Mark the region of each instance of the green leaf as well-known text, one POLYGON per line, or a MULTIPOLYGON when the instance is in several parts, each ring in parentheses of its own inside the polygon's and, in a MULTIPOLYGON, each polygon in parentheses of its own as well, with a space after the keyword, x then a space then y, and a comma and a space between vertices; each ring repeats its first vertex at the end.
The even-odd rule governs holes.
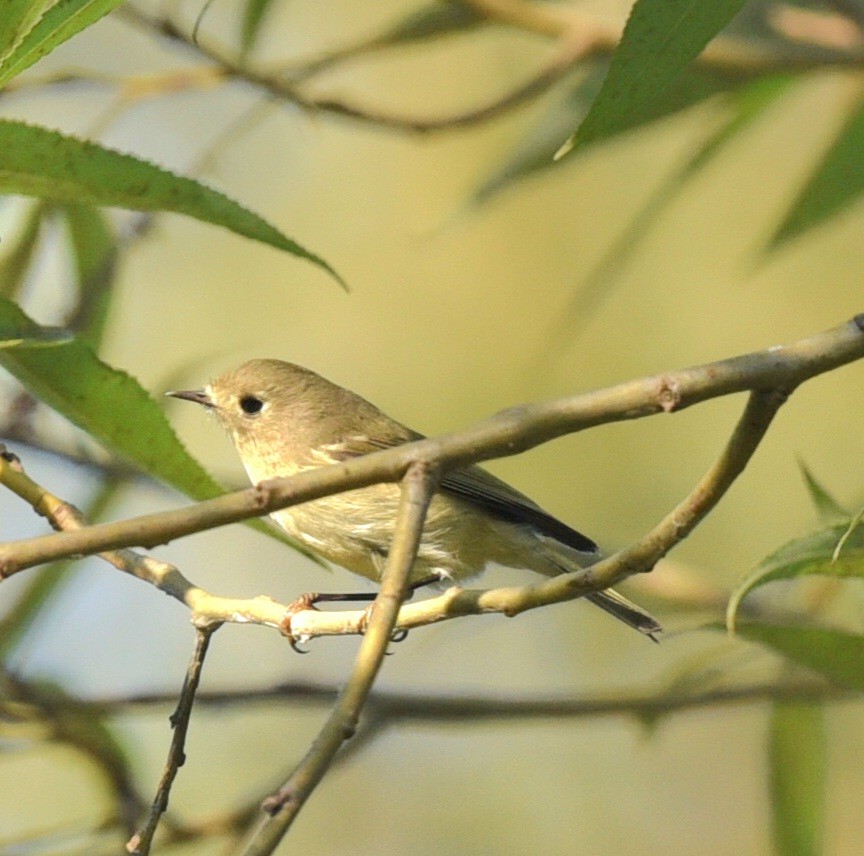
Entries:
MULTIPOLYGON (((618 127, 612 136, 631 131, 675 114, 715 96, 723 96, 723 104, 728 106, 729 116, 722 126, 661 188, 662 204, 682 187, 691 176, 721 150, 722 146, 753 121, 785 90, 793 77, 751 78, 704 69, 687 69, 671 86, 669 90, 651 104, 651 109, 618 127)), ((510 183, 539 171, 559 167, 554 155, 568 129, 579 123, 586 114, 600 89, 609 64, 598 62, 532 129, 499 169, 475 191, 474 202, 483 202, 510 183)), ((657 208, 650 202, 650 223, 656 218, 657 208)), ((617 244, 612 253, 617 259, 620 255, 617 244)))
POLYGON ((36 2, 32 0, 4 0, 0 9, 0 64, 4 64, 6 59, 13 53, 26 35, 40 19, 53 0, 40 0, 36 2))
POLYGON ((588 323, 621 282, 621 276, 630 260, 634 257, 642 241, 658 221, 666 208, 688 184, 689 180, 721 152, 726 144, 761 118, 767 110, 789 90, 796 77, 790 75, 756 78, 724 94, 721 100, 727 112, 722 122, 694 152, 659 185, 603 254, 598 262, 578 284, 569 304, 560 315, 556 329, 546 342, 551 351, 558 342, 571 342, 588 323))
POLYGON ((411 12, 389 29, 375 42, 376 46, 404 44, 471 29, 488 21, 487 17, 482 15, 468 4, 447 0, 438 2, 411 12))
POLYGON ((59 45, 98 20, 121 4, 124 0, 58 0, 30 30, 24 35, 13 49, 0 61, 0 87, 55 49, 59 45))
POLYGON ((244 57, 253 49, 268 10, 273 0, 247 0, 245 5, 241 28, 241 50, 244 57))
POLYGON ((848 521, 850 514, 848 510, 843 508, 837 501, 815 477, 812 472, 803 461, 799 460, 798 464, 811 498, 817 511, 822 519, 828 521, 842 518, 848 521))
POLYGON ((827 757, 823 708, 817 704, 792 704, 776 703, 773 708, 770 727, 769 759, 770 767, 770 788, 775 847, 778 856, 821 856, 826 796, 827 757))
POLYGON ((0 293, 14 300, 20 293, 38 245, 46 210, 44 204, 38 203, 30 206, 23 219, 22 225, 15 238, 4 247, 5 252, 0 258, 0 293))
POLYGON ((864 518, 864 507, 862 507, 850 521, 847 528, 837 543, 832 554, 832 561, 837 562, 841 554, 846 548, 847 543, 851 537, 859 528, 864 518))
POLYGON ((66 325, 98 353, 101 343, 110 306, 117 256, 117 245, 116 234, 108 219, 98 208, 88 205, 65 205, 62 210, 69 233, 70 243, 75 265, 77 288, 77 303, 75 312, 66 325))
POLYGON ((296 80, 310 77, 341 62, 359 57, 373 51, 432 39, 480 27, 489 23, 489 18, 480 14, 468 5, 450 0, 444 0, 411 12, 378 36, 328 52, 313 61, 304 63, 292 72, 292 79, 296 80))
POLYGON ((43 128, 12 121, 0 121, 0 192, 51 199, 58 202, 116 206, 144 211, 172 211, 227 228, 240 235, 260 241, 310 261, 326 270, 341 283, 343 282, 328 264, 284 235, 262 218, 224 195, 194 180, 179 176, 137 158, 43 128))
POLYGON ((834 683, 859 691, 864 691, 864 636, 837 630, 811 627, 774 625, 747 622, 739 628, 738 634, 746 639, 763 645, 779 653, 791 661, 819 673, 834 683))
MULTIPOLYGON (((219 495, 224 491, 188 453, 179 441, 161 409, 135 379, 99 360, 89 345, 77 339, 70 338, 50 348, 21 347, 0 350, 0 364, 12 374, 34 395, 84 430, 107 448, 132 462, 145 472, 195 498, 204 499, 219 495)), ((42 329, 11 301, 0 297, 0 335, 7 336, 10 330, 27 330, 37 343, 41 340, 37 332, 42 329)))
POLYGON ((857 527, 849 531, 849 520, 823 528, 805 536, 788 542, 765 558, 739 585, 733 592, 727 605, 726 624, 730 632, 734 632, 737 612, 741 602, 752 591, 770 582, 794 579, 811 575, 823 575, 837 577, 864 577, 864 527, 857 527), (842 550, 835 558, 836 547, 847 532, 849 532, 842 550))
POLYGON ((479 204, 487 201, 498 192, 516 181, 548 169, 559 167, 552 159, 562 139, 584 117, 598 93, 608 69, 608 62, 595 62, 587 69, 585 74, 573 85, 543 114, 490 176, 474 191, 472 202, 479 204))
POLYGON ((663 96, 714 36, 731 20, 744 4, 745 0, 637 0, 625 27, 621 41, 612 59, 608 75, 591 109, 577 130, 558 151, 555 157, 562 157, 576 146, 611 136, 625 129, 642 123, 651 113, 657 100, 663 96))
MULTIPOLYGON (((0 338, 9 331, 26 331, 33 341, 10 349, 0 349, 0 364, 14 376, 35 396, 89 434, 109 450, 131 462, 142 471, 195 499, 202 500, 223 494, 224 490, 187 451, 174 432, 161 408, 133 377, 100 361, 88 344, 73 337, 50 348, 38 347, 41 335, 50 336, 54 328, 40 328, 15 304, 0 296, 0 338)), ((256 519, 246 522, 250 526, 275 538, 323 564, 317 557, 295 541, 262 521, 256 519)))
POLYGON ((787 213, 785 218, 769 243, 770 250, 786 242, 823 223, 860 198, 864 189, 864 108, 863 101, 851 113, 829 149, 804 186, 787 213))

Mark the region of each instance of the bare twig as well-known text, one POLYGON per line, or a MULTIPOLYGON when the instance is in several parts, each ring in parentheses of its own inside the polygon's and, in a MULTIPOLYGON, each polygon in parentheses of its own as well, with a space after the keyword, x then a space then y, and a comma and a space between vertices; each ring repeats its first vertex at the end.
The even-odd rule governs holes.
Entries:
MULTIPOLYGON (((678 410, 717 397, 750 390, 793 390, 799 383, 864 356, 864 314, 849 322, 790 344, 700 366, 631 381, 609 388, 551 402, 525 405, 506 410, 462 432, 411 443, 348 461, 303 472, 290 478, 265 481, 256 486, 179 509, 0 545, 0 576, 8 576, 38 564, 71 555, 88 555, 134 545, 150 546, 343 491, 401 479, 412 463, 426 461, 447 470, 492 458, 516 454, 560 436, 604 424, 678 410)), ((21 477, 0 466, 0 482, 13 489, 21 477)))
MULTIPOLYGON (((390 725, 402 721, 425 723, 448 722, 473 723, 496 719, 527 720, 546 718, 587 718, 599 716, 634 716, 638 718, 654 717, 724 704, 745 704, 782 701, 845 701, 860 698, 860 693, 817 678, 786 675, 782 680, 698 689, 686 688, 617 690, 613 693, 569 696, 532 696, 522 697, 399 692, 378 689, 371 693, 366 703, 364 719, 382 720, 390 725)), ((265 687, 199 692, 195 700, 198 707, 213 706, 219 708, 277 701, 282 704, 329 706, 336 699, 339 689, 333 685, 296 681, 265 687)), ((172 694, 147 694, 74 702, 82 711, 107 716, 173 704, 176 697, 172 694)))
POLYGON ((160 820, 167 808, 172 786, 180 767, 185 763, 185 742, 194 701, 211 636, 217 627, 196 629, 196 643, 176 708, 170 719, 173 732, 167 761, 145 825, 127 843, 126 850, 133 856, 148 856, 160 820))
MULTIPOLYGON (((465 615, 498 612, 510 615, 552 603, 570 600, 609 586, 631 574, 647 571, 700 521, 740 473, 786 395, 801 381, 864 355, 864 315, 851 322, 796 343, 545 404, 528 405, 506 411, 461 434, 417 442, 292 477, 264 482, 256 487, 174 511, 88 527, 79 512, 30 480, 19 466, 0 459, 0 481, 44 514, 61 533, 0 545, 0 571, 8 575, 48 560, 96 552, 120 569, 146 581, 187 605, 197 626, 208 627, 224 622, 249 622, 284 628, 286 606, 264 596, 248 599, 221 598, 194 585, 174 566, 128 549, 105 549, 119 544, 154 543, 253 516, 348 489, 401 478, 411 465, 431 465, 446 469, 525 449, 557 436, 599 424, 679 409, 716 396, 749 389, 753 391, 746 409, 724 453, 687 498, 652 531, 634 545, 586 569, 528 586, 485 590, 450 588, 439 597, 403 606, 396 625, 404 630, 465 615)), ((366 612, 322 612, 308 610, 292 615, 291 632, 299 638, 364 632, 366 612)))
MULTIPOLYGON (((406 132, 442 131, 475 124, 503 114, 543 91, 564 73, 589 58, 611 56, 620 41, 621 27, 591 19, 583 14, 540 3, 524 3, 517 0, 472 0, 472 5, 489 17, 522 29, 555 38, 557 43, 555 56, 534 78, 486 105, 464 112, 435 117, 423 117, 392 114, 339 99, 311 95, 297 82, 305 75, 303 66, 293 68, 287 73, 254 67, 236 56, 235 52, 200 38, 194 39, 170 18, 153 16, 134 6, 125 6, 116 13, 133 24, 166 38, 214 64, 222 76, 243 81, 277 99, 311 111, 330 114, 406 132)), ((785 53, 773 46, 758 46, 742 40, 721 37, 714 40, 695 61, 697 66, 732 75, 749 75, 801 71, 833 66, 856 68, 864 64, 864 51, 824 48, 818 55, 802 56, 794 52, 785 53)), ((369 46, 370 51, 385 46, 374 41, 369 46)), ((310 71, 320 67, 320 61, 312 61, 310 71)))
POLYGON ((423 464, 413 464, 403 478, 401 498, 393 540, 377 597, 350 678, 338 698, 325 724, 307 754, 278 792, 266 801, 264 807, 268 815, 244 851, 245 856, 264 856, 273 852, 307 799, 332 763, 341 745, 355 733, 361 712, 383 660, 401 606, 405 596, 408 577, 417 553, 428 507, 437 483, 437 471, 423 464))

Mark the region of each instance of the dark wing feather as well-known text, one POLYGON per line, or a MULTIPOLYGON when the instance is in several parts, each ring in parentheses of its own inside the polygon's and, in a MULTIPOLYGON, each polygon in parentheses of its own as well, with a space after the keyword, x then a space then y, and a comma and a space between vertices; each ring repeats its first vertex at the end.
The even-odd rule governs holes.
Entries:
MULTIPOLYGON (((471 466, 448 472, 442 479, 440 486, 442 490, 477 506, 506 521, 532 526, 539 532, 581 552, 596 553, 599 547, 593 541, 546 512, 528 497, 478 466, 471 466)), ((378 451, 415 440, 424 439, 422 435, 406 430, 406 437, 394 438, 390 441, 362 436, 348 438, 343 442, 328 449, 333 456, 342 459, 378 451)))

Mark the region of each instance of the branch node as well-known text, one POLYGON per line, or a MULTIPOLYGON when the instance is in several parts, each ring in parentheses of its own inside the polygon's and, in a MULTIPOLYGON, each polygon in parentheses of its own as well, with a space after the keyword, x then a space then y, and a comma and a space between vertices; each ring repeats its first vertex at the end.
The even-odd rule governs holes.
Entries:
POLYGON ((292 803, 298 800, 292 788, 282 788, 263 800, 261 806, 263 811, 273 818, 292 803))
POLYGON ((680 405, 682 396, 679 383, 673 378, 667 375, 662 375, 657 380, 657 391, 656 395, 658 403, 663 412, 669 413, 675 411, 680 405))
POLYGON ((255 483, 253 491, 253 503, 256 508, 262 511, 269 507, 269 503, 272 495, 271 489, 267 481, 255 483))
POLYGON ((17 472, 23 473, 23 466, 19 457, 14 453, 8 450, 4 444, 0 444, 0 458, 9 463, 11 468, 17 472))

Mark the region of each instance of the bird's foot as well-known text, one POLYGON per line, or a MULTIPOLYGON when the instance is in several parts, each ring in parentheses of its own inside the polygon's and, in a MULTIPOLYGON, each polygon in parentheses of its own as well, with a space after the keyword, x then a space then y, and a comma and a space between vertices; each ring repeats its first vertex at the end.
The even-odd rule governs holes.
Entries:
POLYGON ((292 648, 296 653, 305 654, 309 652, 299 647, 301 640, 292 630, 292 621, 295 615, 304 611, 316 609, 315 605, 321 597, 320 593, 306 592, 299 596, 287 606, 279 627, 280 632, 287 638, 292 648))

